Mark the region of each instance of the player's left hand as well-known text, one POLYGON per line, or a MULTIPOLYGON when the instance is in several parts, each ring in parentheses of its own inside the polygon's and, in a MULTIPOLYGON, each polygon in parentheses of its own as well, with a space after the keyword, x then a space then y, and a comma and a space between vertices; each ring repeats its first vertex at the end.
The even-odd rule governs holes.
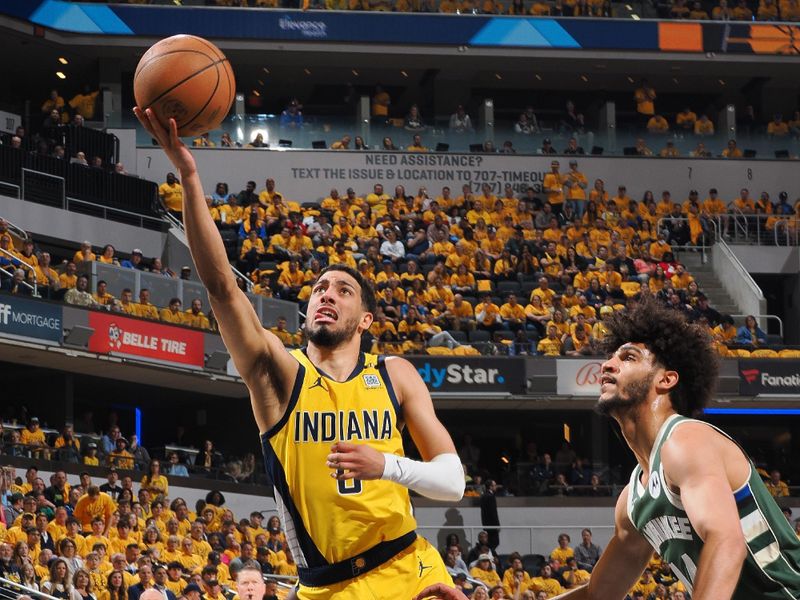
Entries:
POLYGON ((326 466, 335 470, 330 475, 339 480, 357 479, 362 480, 379 480, 383 474, 385 465, 385 458, 380 452, 365 444, 355 444, 344 442, 338 442, 332 446, 331 451, 326 460, 326 466))

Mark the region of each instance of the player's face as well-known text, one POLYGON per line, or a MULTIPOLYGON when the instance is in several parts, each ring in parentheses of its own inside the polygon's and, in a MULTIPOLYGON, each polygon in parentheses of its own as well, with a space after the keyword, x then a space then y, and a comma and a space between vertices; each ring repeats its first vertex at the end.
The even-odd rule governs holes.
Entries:
POLYGON ((654 357, 644 344, 636 343, 629 343, 621 346, 602 366, 601 391, 597 406, 599 412, 606 415, 637 406, 646 400, 652 387, 655 374, 653 362, 654 357))
POLYGON ((351 339, 362 331, 368 328, 372 321, 372 315, 363 310, 360 286, 352 276, 342 271, 331 271, 324 274, 313 287, 307 312, 306 331, 311 342, 318 346, 334 348, 351 339))

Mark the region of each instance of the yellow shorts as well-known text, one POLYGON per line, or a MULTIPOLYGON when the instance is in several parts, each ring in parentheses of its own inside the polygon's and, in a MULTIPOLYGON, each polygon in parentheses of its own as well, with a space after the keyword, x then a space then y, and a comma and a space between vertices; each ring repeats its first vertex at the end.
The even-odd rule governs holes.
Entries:
POLYGON ((322 587, 311 587, 300 585, 297 595, 299 600, 411 600, 426 587, 436 583, 445 583, 452 586, 453 582, 437 550, 421 537, 417 537, 414 543, 382 565, 362 575, 346 581, 322 587))

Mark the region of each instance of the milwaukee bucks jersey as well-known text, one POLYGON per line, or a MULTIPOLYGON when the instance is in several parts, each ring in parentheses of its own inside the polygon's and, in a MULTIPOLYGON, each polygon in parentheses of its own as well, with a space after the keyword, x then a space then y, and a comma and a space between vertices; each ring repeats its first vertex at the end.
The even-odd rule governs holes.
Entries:
MULTIPOLYGON (((800 598, 800 541, 750 462, 750 476, 743 486, 732 492, 737 506, 741 527, 748 550, 733 600, 780 600, 800 598)), ((631 475, 627 511, 630 521, 671 566, 674 573, 691 592, 703 544, 688 517, 678 496, 666 485, 660 454, 663 445, 677 426, 687 422, 699 422, 679 415, 672 415, 662 426, 657 436, 650 458, 650 474, 647 483, 641 482, 642 468, 638 464, 631 475)), ((728 437, 723 431, 713 428, 728 437)))
POLYGON ((331 470, 325 464, 333 443, 341 441, 368 445, 383 453, 403 454, 400 424, 401 412, 383 357, 362 353, 352 374, 344 382, 337 382, 315 367, 303 350, 293 350, 292 354, 300 365, 285 415, 271 430, 262 435, 262 445, 267 471, 273 483, 276 502, 283 516, 287 539, 296 562, 301 567, 314 568, 349 559, 384 541, 396 539, 416 529, 407 489, 393 482, 381 480, 360 481, 356 480, 339 481, 331 477, 331 470))

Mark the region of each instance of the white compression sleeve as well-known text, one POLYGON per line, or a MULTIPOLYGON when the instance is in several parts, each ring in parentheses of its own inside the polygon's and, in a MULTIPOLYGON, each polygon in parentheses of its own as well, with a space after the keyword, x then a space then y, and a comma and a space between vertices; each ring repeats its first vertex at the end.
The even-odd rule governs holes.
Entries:
POLYGON ((465 487, 465 479, 462 464, 458 455, 453 453, 440 454, 428 462, 417 461, 384 452, 385 462, 384 471, 381 479, 392 481, 417 492, 424 496, 435 500, 448 501, 457 501, 462 498, 465 487))

